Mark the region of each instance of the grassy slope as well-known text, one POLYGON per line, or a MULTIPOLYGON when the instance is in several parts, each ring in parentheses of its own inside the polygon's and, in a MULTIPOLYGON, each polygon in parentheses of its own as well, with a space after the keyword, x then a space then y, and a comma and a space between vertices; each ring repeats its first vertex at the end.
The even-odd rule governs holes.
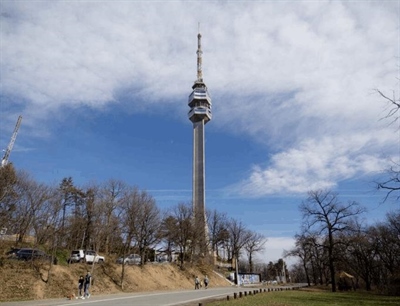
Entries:
POLYGON ((94 283, 91 289, 91 294, 109 294, 121 292, 134 292, 179 289, 192 289, 194 285, 194 275, 202 277, 207 273, 213 286, 229 286, 227 280, 217 275, 208 266, 188 266, 182 271, 177 265, 168 263, 164 264, 152 263, 147 264, 143 267, 137 266, 125 266, 124 285, 121 289, 121 278, 122 266, 115 263, 115 258, 108 257, 105 264, 93 266, 83 263, 67 265, 65 260, 60 260, 59 265, 37 264, 7 259, 0 255, 0 302, 49 298, 59 298, 68 296, 72 293, 77 294, 77 282, 80 275, 85 275, 87 271, 91 271, 94 283))

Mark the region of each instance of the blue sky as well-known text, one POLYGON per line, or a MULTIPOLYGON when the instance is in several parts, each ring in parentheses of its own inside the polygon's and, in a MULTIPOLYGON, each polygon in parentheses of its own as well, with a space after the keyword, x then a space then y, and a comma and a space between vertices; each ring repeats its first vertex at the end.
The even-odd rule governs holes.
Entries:
POLYGON ((187 99, 196 76, 196 58, 198 21, 202 35, 204 80, 212 96, 213 120, 206 125, 206 206, 240 220, 251 229, 265 234, 268 239, 262 261, 277 260, 284 249, 292 248, 294 234, 299 230, 301 219, 297 208, 310 189, 328 188, 339 193, 341 201, 356 200, 369 209, 366 219, 372 223, 383 219, 386 213, 399 206, 395 203, 380 204, 384 194, 375 191, 373 183, 392 162, 400 159, 400 129, 383 119, 390 107, 376 94, 375 89, 399 96, 400 62, 400 1, 105 1, 1 1, 0 147, 6 149, 19 114, 24 117, 10 160, 18 168, 29 172, 39 181, 57 185, 65 177, 71 176, 78 185, 115 178, 149 191, 162 209, 191 200, 192 124, 187 118, 187 99))

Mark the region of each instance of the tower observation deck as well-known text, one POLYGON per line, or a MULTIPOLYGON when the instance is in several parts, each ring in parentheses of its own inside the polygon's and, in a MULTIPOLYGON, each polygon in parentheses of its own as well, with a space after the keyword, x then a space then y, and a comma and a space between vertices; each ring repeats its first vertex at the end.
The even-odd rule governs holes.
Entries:
POLYGON ((212 106, 211 99, 206 86, 203 81, 202 72, 202 62, 201 33, 198 34, 197 65, 197 78, 192 87, 193 90, 188 99, 188 103, 190 110, 188 113, 189 120, 193 123, 193 167, 192 200, 195 226, 198 234, 196 241, 195 252, 199 255, 206 255, 208 252, 207 241, 208 229, 205 214, 205 128, 205 124, 212 119, 211 106, 212 106))
POLYGON ((197 79, 192 87, 193 90, 188 99, 188 104, 191 109, 188 114, 189 119, 194 123, 204 120, 204 124, 211 120, 212 116, 211 111, 211 105, 212 107, 211 99, 206 86, 203 81, 202 74, 202 60, 201 39, 201 35, 199 32, 198 37, 197 62, 197 79))

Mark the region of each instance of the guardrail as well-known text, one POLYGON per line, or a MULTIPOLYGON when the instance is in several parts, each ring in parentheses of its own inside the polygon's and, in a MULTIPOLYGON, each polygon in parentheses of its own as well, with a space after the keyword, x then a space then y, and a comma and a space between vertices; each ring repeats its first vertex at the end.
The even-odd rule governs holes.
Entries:
MULTIPOLYGON (((298 286, 293 286, 277 287, 253 289, 254 290, 236 292, 231 295, 227 295, 226 298, 227 301, 233 300, 237 299, 262 293, 266 293, 276 291, 280 291, 297 290, 303 287, 305 287, 308 285, 296 285, 298 286)), ((200 306, 206 306, 205 302, 201 302, 197 305, 200 306)))

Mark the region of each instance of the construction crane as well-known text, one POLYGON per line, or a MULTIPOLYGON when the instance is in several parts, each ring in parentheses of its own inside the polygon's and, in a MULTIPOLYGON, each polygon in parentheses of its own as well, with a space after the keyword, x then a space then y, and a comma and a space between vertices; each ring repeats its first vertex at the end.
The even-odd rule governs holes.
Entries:
POLYGON ((1 161, 1 167, 3 167, 8 164, 8 162, 9 156, 11 152, 15 142, 20 125, 21 123, 22 118, 21 114, 18 118, 15 128, 13 133, 9 144, 1 161))

